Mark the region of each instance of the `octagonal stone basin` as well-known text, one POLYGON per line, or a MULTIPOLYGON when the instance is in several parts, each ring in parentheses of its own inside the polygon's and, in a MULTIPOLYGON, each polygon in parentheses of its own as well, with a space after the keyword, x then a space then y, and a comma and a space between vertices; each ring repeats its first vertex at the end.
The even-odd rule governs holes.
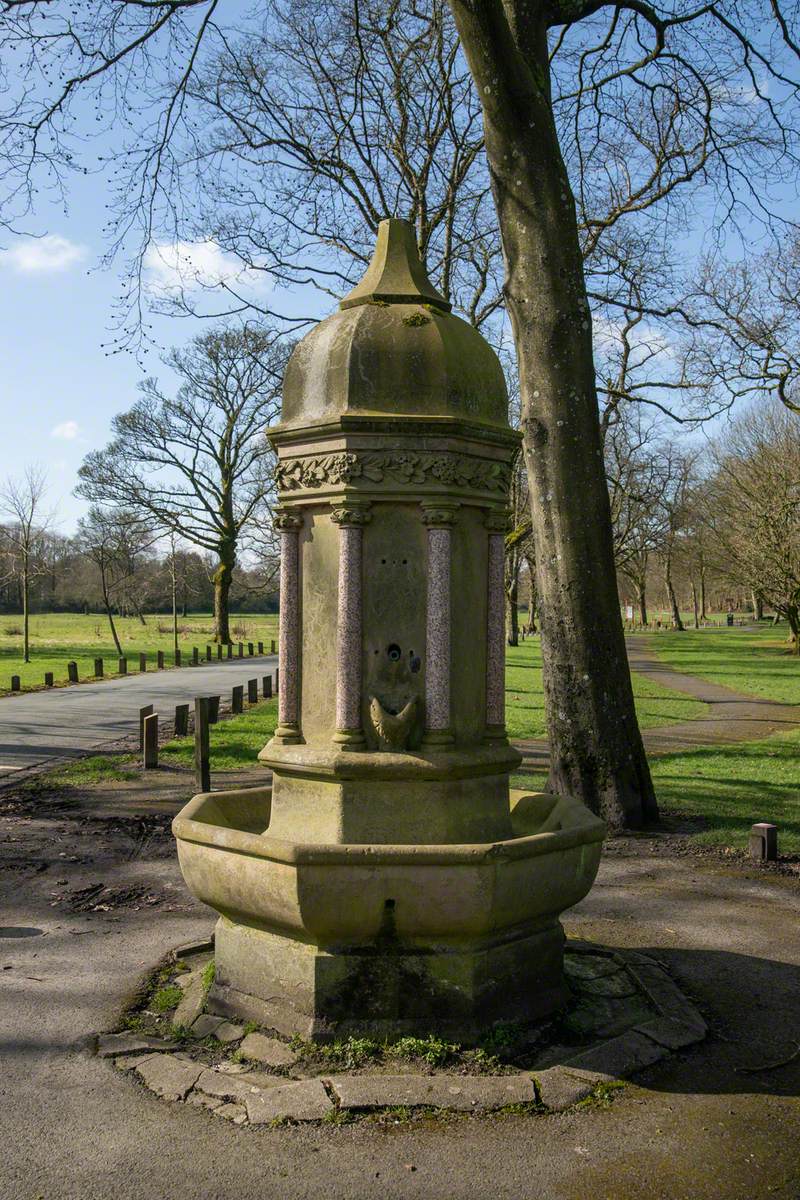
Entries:
POLYGON ((503 932, 537 926, 580 901, 593 885, 599 864, 605 824, 577 801, 546 793, 510 792, 512 838, 476 844, 416 845, 390 844, 372 845, 303 843, 270 837, 270 788, 200 794, 192 799, 173 821, 181 869, 190 892, 231 921, 327 947, 367 946, 375 942, 390 907, 397 937, 408 946, 457 945, 503 932))

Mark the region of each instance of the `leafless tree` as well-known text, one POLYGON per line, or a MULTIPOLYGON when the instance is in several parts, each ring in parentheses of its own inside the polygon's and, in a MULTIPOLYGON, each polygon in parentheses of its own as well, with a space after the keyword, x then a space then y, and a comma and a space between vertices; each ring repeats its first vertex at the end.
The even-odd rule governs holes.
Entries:
POLYGON ((155 537, 153 530, 140 513, 118 509, 108 511, 94 504, 85 517, 80 520, 77 535, 79 551, 97 567, 103 604, 109 624, 111 635, 118 655, 122 657, 123 651, 114 620, 114 605, 117 594, 133 576, 139 555, 153 544, 155 537))
POLYGON ((254 520, 269 521, 267 498, 271 487, 270 450, 264 433, 278 414, 280 384, 289 347, 273 330, 248 325, 238 329, 220 329, 193 339, 187 348, 171 351, 164 361, 182 380, 176 395, 168 396, 153 377, 141 383, 142 398, 128 411, 113 418, 114 439, 105 450, 89 453, 80 470, 78 492, 94 503, 145 513, 158 528, 215 555, 214 608, 216 641, 229 642, 229 596, 234 567, 254 520))
POLYGON ((43 468, 30 465, 19 479, 8 478, 0 491, 0 510, 8 520, 0 528, 0 535, 8 551, 5 561, 6 570, 18 580, 22 604, 23 626, 23 662, 30 662, 30 592, 32 579, 46 570, 42 553, 48 528, 52 522, 52 515, 44 510, 44 499, 47 489, 47 478, 43 468))

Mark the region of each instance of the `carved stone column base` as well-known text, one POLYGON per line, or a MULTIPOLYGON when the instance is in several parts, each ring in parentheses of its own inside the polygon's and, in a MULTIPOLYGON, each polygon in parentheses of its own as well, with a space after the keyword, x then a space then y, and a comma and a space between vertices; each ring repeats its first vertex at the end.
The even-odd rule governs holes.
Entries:
POLYGON ((355 730, 337 730, 333 735, 332 739, 333 743, 345 750, 357 751, 366 750, 367 746, 366 738, 362 729, 355 730))
POLYGON ((455 739, 451 730, 447 729, 436 729, 434 730, 426 730, 424 734, 421 747, 424 752, 427 749, 439 749, 454 745, 455 739))
POLYGON ((483 740, 486 744, 508 744, 507 732, 504 725, 491 725, 486 727, 483 740))
POLYGON ((291 745, 304 744, 304 739, 298 725, 280 724, 276 729, 272 740, 279 745, 291 745))

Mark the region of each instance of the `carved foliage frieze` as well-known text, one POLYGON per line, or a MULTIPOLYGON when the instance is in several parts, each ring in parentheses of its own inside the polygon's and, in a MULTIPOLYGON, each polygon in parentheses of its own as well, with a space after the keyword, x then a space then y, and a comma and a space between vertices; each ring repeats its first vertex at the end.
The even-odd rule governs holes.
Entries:
POLYGON ((453 453, 398 451, 387 452, 364 451, 360 452, 343 452, 280 461, 276 469, 276 484, 280 492, 346 485, 397 484, 407 486, 437 484, 449 487, 461 487, 504 494, 510 486, 510 468, 507 463, 474 458, 453 453))

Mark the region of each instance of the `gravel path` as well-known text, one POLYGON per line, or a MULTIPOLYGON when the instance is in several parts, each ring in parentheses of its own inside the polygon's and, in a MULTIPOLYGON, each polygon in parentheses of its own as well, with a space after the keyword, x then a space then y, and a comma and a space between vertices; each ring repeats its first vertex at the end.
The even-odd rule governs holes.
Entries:
POLYGON ((149 672, 116 679, 12 696, 0 700, 0 777, 53 760, 79 755, 138 733, 139 708, 151 703, 168 721, 173 718, 175 704, 191 702, 196 695, 230 695, 231 688, 275 671, 277 655, 201 663, 196 667, 149 672))
MULTIPOLYGON (((758 740, 800 726, 800 706, 788 705, 736 692, 717 684, 678 671, 653 656, 649 637, 644 636, 626 638, 630 667, 638 673, 662 685, 706 703, 711 707, 708 715, 691 721, 679 722, 642 731, 645 747, 649 756, 678 752, 700 746, 758 740)), ((547 742, 539 739, 515 740, 528 766, 546 766, 548 758, 547 742)))

